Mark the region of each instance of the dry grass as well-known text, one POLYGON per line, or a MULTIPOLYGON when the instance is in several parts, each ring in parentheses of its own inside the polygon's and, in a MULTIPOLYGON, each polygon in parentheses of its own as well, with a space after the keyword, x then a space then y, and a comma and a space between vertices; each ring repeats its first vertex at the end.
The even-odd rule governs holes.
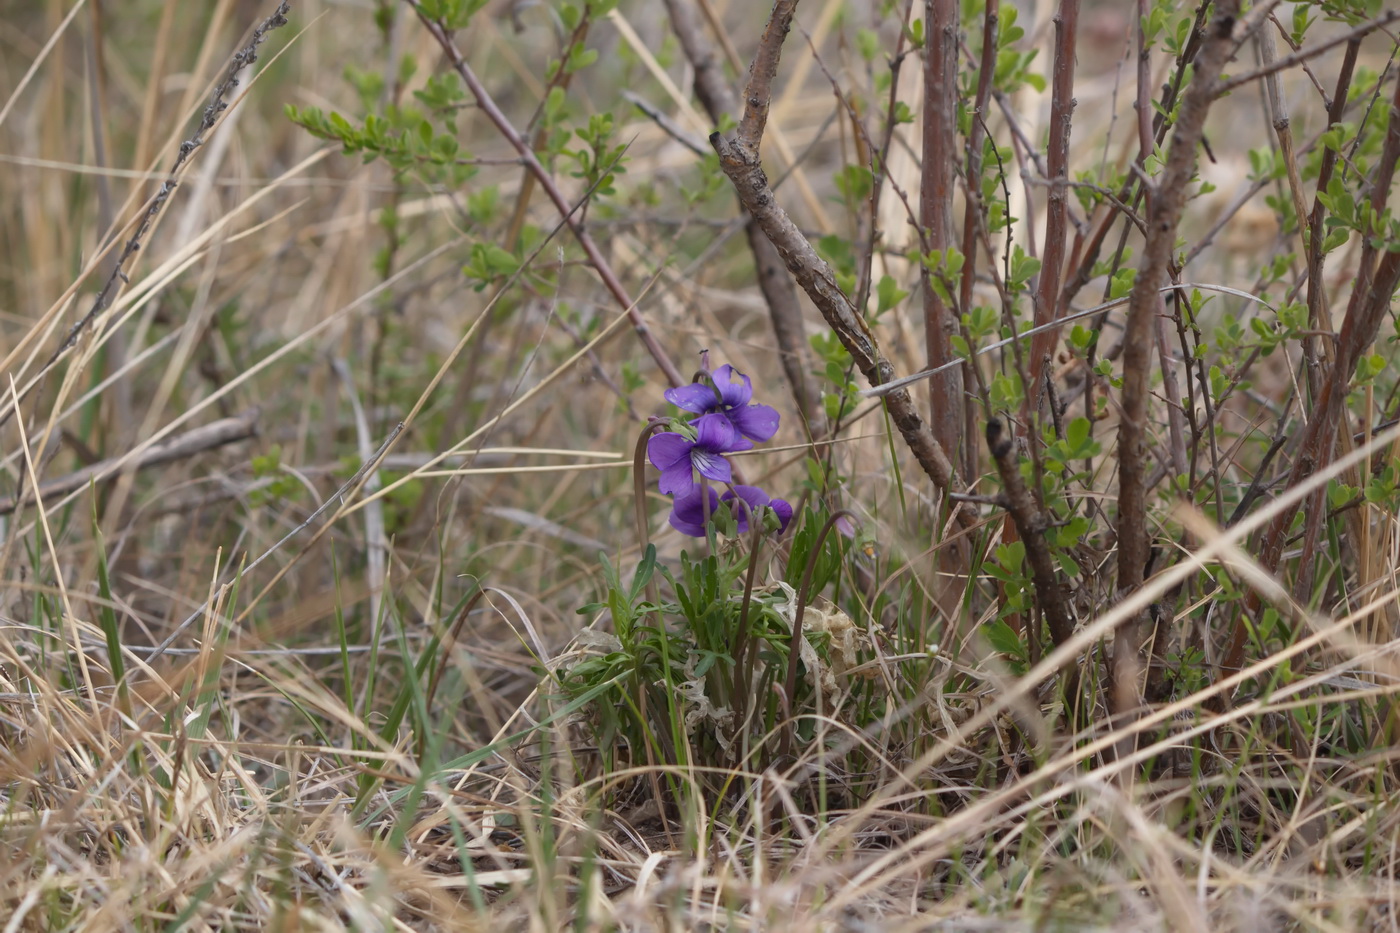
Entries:
MULTIPOLYGON (((1364 417, 1364 437, 1305 485, 1284 489, 1225 531, 1190 503, 1156 501, 1158 543, 1172 551, 1138 592, 1115 599, 1111 534, 1085 535, 1073 640, 1018 668, 977 634, 1000 604, 973 594, 946 612, 941 500, 868 401, 832 440, 839 486, 825 495, 860 517, 870 555, 853 559, 824 605, 855 618, 855 663, 833 670, 802 747, 715 770, 596 747, 597 710, 562 696, 556 679, 609 644, 607 614, 575 612, 606 597, 598 551, 629 573, 642 551, 633 523, 632 450, 646 416, 662 413, 665 379, 543 195, 479 107, 462 106, 455 130, 476 175, 462 184, 432 184, 344 154, 286 119, 284 104, 362 115, 446 72, 441 49, 404 4, 296 3, 191 155, 105 306, 93 303, 238 50, 275 4, 271 1, 0 4, 0 457, 0 802, 0 930, 283 929, 1394 930, 1400 838, 1394 711, 1400 523, 1382 499, 1335 516, 1315 558, 1316 587, 1295 594, 1298 568, 1266 573, 1250 549, 1270 519, 1334 479, 1354 485, 1400 454, 1400 431, 1364 417), (1115 626, 1150 605, 1206 653, 1168 698, 1117 729, 1105 712, 1079 732, 1067 727, 1045 678, 1078 657, 1090 681, 1115 626), (1249 590, 1289 625, 1251 641, 1243 672, 1211 684, 1226 613, 1249 590), (523 227, 539 248, 520 276, 475 282, 463 273, 476 242, 504 243, 523 227), (344 70, 395 72, 408 56, 418 65, 402 86, 356 91, 344 70), (469 199, 494 186, 494 213, 469 199), (1219 714, 1208 700, 1247 689, 1219 714)), ((709 133, 660 5, 632 2, 594 23, 585 43, 603 54, 568 87, 573 116, 612 110, 629 159, 616 193, 588 204, 586 222, 656 340, 687 374, 701 349, 753 376, 759 396, 782 409, 784 433, 742 464, 746 477, 797 498, 822 447, 806 444, 727 186, 695 204, 686 197, 716 177, 683 142, 709 133), (652 120, 620 97, 626 88, 667 117, 652 120)), ((857 238, 869 230, 830 179, 863 149, 827 78, 879 109, 885 99, 853 39, 876 13, 834 1, 802 10, 776 90, 765 147, 780 198, 806 233, 857 238)), ((1207 127, 1218 194, 1191 202, 1182 226, 1188 246, 1224 222, 1183 280, 1250 291, 1270 257, 1299 248, 1258 191, 1249 196, 1247 153, 1272 139, 1254 86, 1215 109, 1207 127)), ((1085 5, 1071 168, 1123 164, 1136 153, 1127 16, 1114 3, 1085 5)), ((505 113, 523 127, 543 97, 562 22, 554 7, 492 3, 456 40, 505 113)), ((1221 415, 1211 475, 1236 501, 1255 476, 1300 370, 1297 346, 1258 360, 1221 415)), ((917 293, 903 193, 919 190, 916 127, 897 139, 877 214, 885 242, 874 268, 917 293)), ((899 373, 922 369, 923 323, 912 303, 881 317, 876 330, 899 373)), ((1008 190, 1018 243, 1042 233, 1045 192, 1011 167, 1008 190)), ((1113 408, 1090 477, 1072 495, 1111 508, 1116 491, 1113 408)), ((1300 142, 1325 128, 1325 111, 1308 75, 1284 72, 1300 142)), ((1050 96, 1025 86, 1006 102, 1027 139, 1044 141, 1050 96)), ((761 26, 756 8, 715 5, 739 57, 751 54, 761 26)), ((1051 50, 1051 2, 1021 3, 1022 49, 1051 50)), ((1353 242, 1325 270, 1338 321, 1356 269, 1353 242)), ((693 542, 670 532, 653 491, 648 532, 669 565, 693 542)), ((1264 312, 1224 294, 1201 315, 1202 330, 1264 312)), ((1380 72, 1394 51, 1393 28, 1366 39, 1361 62, 1380 72)), ((979 504, 978 548, 1000 543, 1001 514, 979 504)), ((550 168, 568 199, 586 199, 588 186, 559 161, 550 168)), ((1389 413, 1394 362, 1363 402, 1389 413)), ((1060 358, 1061 390, 1084 385, 1082 362, 1060 358)), ((1309 63, 1322 84, 1335 79, 1338 48, 1309 63)), ((908 66, 898 90, 918 110, 918 66, 908 66)), ((1167 407, 1157 394, 1150 431, 1166 447, 1167 407)), ((1005 110, 986 117, 998 144, 1011 144, 1005 110)), ((1096 278, 1075 306, 1095 305, 1107 282, 1096 278)), ((997 491, 986 456, 977 494, 997 491)))

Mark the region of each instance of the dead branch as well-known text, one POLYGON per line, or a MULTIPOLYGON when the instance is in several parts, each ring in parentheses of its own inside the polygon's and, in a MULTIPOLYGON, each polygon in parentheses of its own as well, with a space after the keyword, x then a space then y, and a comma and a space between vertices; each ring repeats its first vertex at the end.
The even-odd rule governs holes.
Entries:
MULTIPOLYGON (((256 434, 257 411, 251 411, 185 432, 148 447, 134 457, 124 455, 106 459, 44 484, 39 489, 39 501, 66 495, 93 482, 111 478, 121 471, 140 470, 192 456, 198 453, 249 438, 256 434)), ((36 497, 22 492, 15 496, 0 499, 0 515, 10 514, 25 504, 32 504, 36 497)))
POLYGON ((1266 63, 1260 68, 1220 83, 1216 90, 1217 96, 1221 96, 1239 87, 1264 77, 1293 67, 1324 53, 1337 45, 1357 41, 1372 32, 1400 19, 1400 9, 1390 9, 1374 19, 1359 24, 1346 32, 1338 34, 1285 57, 1266 63))

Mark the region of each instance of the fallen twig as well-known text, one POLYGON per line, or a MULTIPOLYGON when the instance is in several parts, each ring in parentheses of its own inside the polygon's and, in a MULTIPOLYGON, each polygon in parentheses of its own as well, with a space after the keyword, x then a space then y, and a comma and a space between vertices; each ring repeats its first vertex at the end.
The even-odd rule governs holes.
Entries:
MULTIPOLYGON (((208 424, 173 437, 147 448, 132 458, 125 455, 106 459, 44 484, 39 489, 38 497, 42 500, 64 495, 87 486, 91 482, 107 479, 124 470, 139 470, 185 458, 201 452, 249 438, 256 434, 256 420, 258 412, 254 410, 208 424)), ((25 504, 33 504, 35 496, 24 493, 0 499, 0 515, 10 514, 25 504)))

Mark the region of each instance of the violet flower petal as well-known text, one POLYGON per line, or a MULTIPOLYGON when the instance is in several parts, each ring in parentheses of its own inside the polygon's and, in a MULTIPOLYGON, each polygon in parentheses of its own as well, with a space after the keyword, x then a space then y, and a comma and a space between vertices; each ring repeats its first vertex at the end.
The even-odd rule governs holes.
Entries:
POLYGON ((682 410, 698 413, 705 413, 717 408, 719 401, 713 388, 709 384, 697 382, 682 386, 668 389, 663 393, 666 400, 682 410))
POLYGON ((769 503, 769 507, 777 516, 779 520, 779 529, 778 534, 783 534, 791 521, 794 513, 793 506, 785 500, 781 499, 772 499, 769 503))
POLYGON ((779 520, 779 535, 784 532, 791 520, 793 513, 793 507, 785 500, 770 498, 766 492, 757 486, 736 485, 724 493, 720 500, 732 506, 736 514, 739 533, 746 533, 749 526, 748 519, 750 514, 760 508, 767 507, 775 513, 779 520))
POLYGON ((663 432, 652 435, 647 444, 647 452, 650 462, 663 472, 674 467, 677 463, 688 462, 690 450, 694 443, 685 436, 675 432, 663 432))
POLYGON ((755 404, 730 410, 726 414, 734 428, 741 436, 760 442, 767 441, 775 435, 779 426, 780 414, 772 407, 760 404, 755 404))
POLYGON ((756 510, 769 504, 770 498, 766 492, 759 487, 744 485, 735 485, 721 496, 721 500, 730 505, 736 515, 737 529, 740 534, 747 533, 749 526, 749 518, 756 510))
POLYGON ((688 493, 675 497, 673 508, 668 520, 670 525, 683 534, 693 537, 704 537, 706 513, 703 506, 702 490, 708 492, 710 515, 719 507, 719 500, 713 489, 696 485, 688 493))
POLYGON ((746 485, 734 485, 731 490, 727 490, 721 497, 724 502, 734 502, 736 498, 740 500, 750 508, 759 508, 769 504, 770 498, 766 492, 759 487, 746 485))
POLYGON ((728 461, 719 453, 706 451, 697 446, 691 450, 691 462, 696 470, 704 477, 717 482, 728 483, 732 481, 732 470, 728 461))
POLYGON ((702 416, 692 424, 697 434, 695 446, 708 453, 722 453, 740 450, 746 450, 752 447, 752 443, 743 438, 727 416, 719 413, 711 413, 702 416))
POLYGON ((679 433, 664 432, 655 435, 647 442, 648 458, 662 473, 657 487, 661 492, 679 494, 687 492, 694 484, 692 472, 692 452, 696 444, 679 433))
POLYGON ((739 408, 748 404, 753 395, 750 377, 734 370, 731 364, 725 364, 714 371, 713 378, 722 405, 727 408, 739 408), (734 382, 736 376, 740 382, 734 382))

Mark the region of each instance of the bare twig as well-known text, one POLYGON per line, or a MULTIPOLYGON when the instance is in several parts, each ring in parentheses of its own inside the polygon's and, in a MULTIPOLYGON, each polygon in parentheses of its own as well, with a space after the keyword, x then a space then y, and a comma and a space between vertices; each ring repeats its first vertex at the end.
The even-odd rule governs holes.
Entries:
MULTIPOLYGON (((286 24, 290 5, 288 0, 282 0, 272 14, 254 29, 247 43, 232 56, 225 71, 223 80, 215 87, 194 134, 181 143, 174 161, 164 180, 143 211, 130 227, 131 231, 108 276, 84 316, 72 326, 62 343, 54 350, 30 386, 37 386, 58 361, 76 342, 79 336, 95 322, 123 284, 129 280, 124 267, 140 249, 143 241, 178 185, 181 172, 191 157, 205 142, 205 135, 213 128, 229 105, 226 98, 238 85, 238 73, 258 59, 257 50, 270 32, 286 24)), ((8 423, 21 399, 17 398, 0 418, 0 424, 8 423)))
MULTIPOLYGON (((1332 320, 1327 304, 1327 296, 1322 274, 1324 260, 1322 232, 1327 208, 1316 196, 1307 219, 1300 212, 1298 220, 1300 227, 1306 222, 1307 291, 1306 296, 1310 328, 1317 329, 1331 326, 1332 320)), ((1348 43, 1338 72, 1337 83, 1329 106, 1328 126, 1341 122, 1346 107, 1348 94, 1360 48, 1360 38, 1355 38, 1348 43)), ((1302 343, 1309 387, 1312 391, 1312 400, 1316 401, 1321 391, 1322 374, 1318 354, 1315 349, 1315 338, 1305 337, 1302 343)), ((1322 153, 1317 182, 1317 194, 1325 193, 1331 180, 1339 155, 1335 148, 1325 147, 1322 153)), ((1327 359, 1333 356, 1324 345, 1327 359)))
POLYGON ((1362 23, 1343 33, 1338 34, 1290 55, 1275 60, 1255 70, 1219 83, 1215 90, 1216 96, 1222 96, 1239 87, 1271 74, 1288 69, 1323 53, 1340 44, 1357 41, 1372 32, 1400 19, 1400 9, 1391 9, 1374 19, 1362 23))

